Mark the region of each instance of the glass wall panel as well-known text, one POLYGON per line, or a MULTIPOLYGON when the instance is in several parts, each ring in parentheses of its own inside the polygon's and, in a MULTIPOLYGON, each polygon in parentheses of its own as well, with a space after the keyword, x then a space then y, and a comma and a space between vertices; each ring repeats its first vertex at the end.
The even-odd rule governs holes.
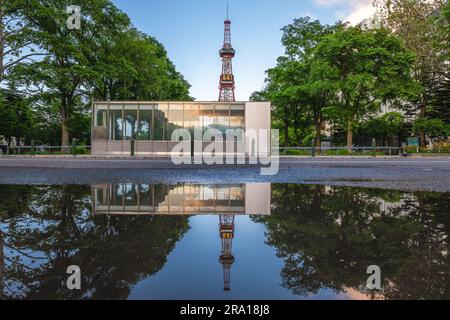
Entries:
POLYGON ((123 192, 124 190, 124 202, 125 206, 137 206, 138 202, 138 185, 129 183, 131 184, 126 184, 122 185, 124 186, 123 192))
POLYGON ((108 205, 108 202, 106 196, 107 190, 105 189, 96 189, 95 192, 95 198, 96 202, 95 202, 97 206, 101 206, 108 205))
MULTIPOLYGON (((126 108, 125 113, 125 138, 126 140, 130 140, 135 137, 137 131, 138 125, 137 110, 128 110, 126 108)), ((137 109, 137 105, 136 108, 137 109)))
POLYGON ((230 198, 230 187, 226 185, 219 185, 217 186, 217 190, 216 199, 219 200, 229 200, 230 198))
POLYGON ((191 139, 195 138, 194 137, 194 131, 197 127, 201 129, 201 124, 198 104, 185 104, 184 111, 184 128, 188 129, 189 130, 191 135, 191 139))
POLYGON ((107 123, 106 119, 107 113, 107 105, 103 106, 97 105, 99 106, 96 106, 95 123, 95 126, 98 127, 106 127, 107 123))
POLYGON ((123 125, 124 127, 123 120, 123 110, 113 109, 115 110, 110 110, 110 134, 111 140, 118 141, 122 140, 123 134, 123 125))
POLYGON ((230 188, 230 203, 232 207, 245 207, 245 190, 244 186, 240 185, 231 185, 230 188))
POLYGON ((229 111, 229 105, 225 105, 219 104, 215 106, 215 115, 213 127, 223 133, 225 139, 226 130, 229 129, 230 114, 229 111))
POLYGON ((123 206, 124 188, 125 187, 121 184, 118 184, 114 185, 114 190, 112 190, 110 204, 113 206, 123 206))
POLYGON ((183 104, 170 104, 169 107, 169 116, 168 120, 166 140, 171 141, 172 134, 175 130, 180 129, 182 129, 184 124, 183 123, 184 116, 183 115, 183 104))
POLYGON ((139 192, 140 206, 152 207, 153 205, 153 195, 152 186, 151 186, 147 184, 143 184, 139 186, 139 192))
MULTIPOLYGON (((238 129, 245 130, 245 106, 243 105, 231 105, 230 116, 230 128, 233 129, 238 129)), ((243 139, 243 135, 242 134, 241 139, 237 139, 239 140, 243 139)))
POLYGON ((147 141, 151 141, 153 138, 153 106, 151 105, 142 105, 141 107, 140 105, 139 128, 137 138, 138 140, 147 141))
POLYGON ((200 123, 203 129, 203 134, 209 129, 213 128, 214 122, 214 105, 212 104, 201 104, 200 107, 199 111, 200 117, 200 123))
POLYGON ((154 110, 154 141, 165 141, 166 139, 166 130, 168 122, 168 106, 165 104, 161 104, 159 105, 155 105, 154 110))

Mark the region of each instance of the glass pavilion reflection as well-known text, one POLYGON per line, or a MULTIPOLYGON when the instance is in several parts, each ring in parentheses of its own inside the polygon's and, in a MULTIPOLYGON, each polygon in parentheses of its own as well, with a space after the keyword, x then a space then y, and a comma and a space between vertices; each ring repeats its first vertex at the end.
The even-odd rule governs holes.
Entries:
POLYGON ((120 184, 106 184, 93 186, 93 215, 200 215, 204 214, 211 215, 220 215, 219 233, 222 247, 219 260, 223 267, 224 281, 224 291, 230 291, 231 267, 235 261, 232 251, 232 244, 235 234, 235 215, 270 215, 271 184, 244 184, 222 185, 201 185, 189 184, 167 185, 158 185, 127 183, 120 184), (246 195, 251 196, 252 201, 248 201, 246 195))

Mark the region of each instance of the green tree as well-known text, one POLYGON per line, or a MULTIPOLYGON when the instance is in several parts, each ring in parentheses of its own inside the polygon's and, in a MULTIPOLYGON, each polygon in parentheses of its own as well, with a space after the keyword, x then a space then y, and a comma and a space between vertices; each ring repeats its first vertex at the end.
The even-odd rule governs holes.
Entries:
POLYGON ((358 127, 358 131, 359 141, 364 140, 364 145, 369 145, 372 138, 376 138, 379 145, 386 146, 394 146, 395 141, 397 141, 397 146, 401 146, 400 143, 408 137, 409 129, 404 116, 398 112, 390 112, 383 115, 362 121, 358 127))
POLYGON ((419 118, 414 122, 413 129, 415 133, 423 132, 427 136, 433 139, 446 139, 450 134, 450 126, 444 123, 443 121, 439 119, 419 118))
POLYGON ((440 60, 440 66, 447 66, 438 70, 437 71, 437 79, 436 84, 432 91, 430 104, 426 114, 431 118, 441 119, 443 121, 448 125, 450 124, 450 100, 449 96, 450 88, 450 69, 448 66, 448 61, 450 61, 450 3, 448 0, 442 7, 440 14, 432 15, 432 19, 437 26, 436 33, 433 34, 435 53, 440 60))
POLYGON ((323 37, 344 27, 341 23, 331 26, 323 25, 318 21, 311 21, 309 17, 295 19, 293 23, 283 28, 282 44, 285 48, 285 55, 278 59, 278 65, 274 68, 267 71, 267 76, 265 94, 275 107, 275 117, 282 123, 285 145, 288 146, 290 128, 292 128, 296 139, 296 145, 300 145, 302 138, 309 134, 309 125, 314 125, 315 143, 316 147, 321 147, 321 130, 324 119, 323 114, 325 108, 330 106, 334 91, 333 83, 324 81, 321 77, 322 72, 329 72, 324 65, 315 63, 314 50, 323 37))
MULTIPOLYGON (((430 105, 440 86, 442 89, 442 82, 449 81, 448 61, 450 48, 449 43, 449 1, 439 0, 384 0, 382 1, 376 1, 378 8, 378 15, 383 25, 391 29, 397 35, 401 38, 407 48, 414 53, 416 57, 413 70, 414 77, 423 87, 420 97, 414 102, 406 106, 408 112, 414 115, 418 114, 421 119, 427 117, 430 110, 430 105)), ((419 131, 421 147, 426 145, 425 132, 419 131)), ((443 87, 448 88, 448 84, 443 87)))
POLYGON ((1 121, 0 132, 0 136, 4 136, 9 146, 10 146, 14 137, 16 140, 16 144, 19 145, 22 138, 29 142, 30 142, 33 133, 34 121, 30 101, 17 93, 13 90, 0 90, 0 117, 1 121))
POLYGON ((361 118, 369 113, 379 110, 381 103, 389 101, 394 106, 399 104, 405 99, 411 99, 415 97, 420 88, 413 80, 411 76, 411 67, 414 60, 413 56, 404 46, 401 41, 385 29, 369 30, 362 30, 359 26, 345 29, 324 37, 315 50, 316 63, 330 71, 322 74, 323 81, 336 85, 337 89, 336 104, 345 116, 347 135, 347 146, 350 153, 352 151, 354 126, 361 118))
POLYGON ((51 95, 53 99, 59 101, 59 113, 61 125, 61 143, 64 147, 69 145, 69 126, 68 122, 73 112, 76 99, 85 95, 85 83, 96 76, 95 72, 89 62, 91 57, 97 54, 96 50, 97 44, 107 40, 115 33, 129 25, 129 19, 108 0, 99 0, 89 1, 85 0, 71 1, 43 0, 29 0, 27 4, 34 9, 25 17, 36 33, 36 45, 45 50, 45 57, 41 60, 30 64, 28 68, 17 69, 29 80, 26 84, 44 88, 46 95, 51 95), (82 21, 80 30, 70 30, 67 26, 66 22, 69 16, 65 11, 68 5, 79 5, 82 9, 82 21))
POLYGON ((189 91, 190 86, 180 73, 176 71, 175 67, 168 57, 163 45, 153 38, 130 27, 125 31, 115 36, 112 45, 108 42, 103 43, 92 58, 91 63, 97 75, 88 85, 93 99, 100 100, 190 100, 189 91))

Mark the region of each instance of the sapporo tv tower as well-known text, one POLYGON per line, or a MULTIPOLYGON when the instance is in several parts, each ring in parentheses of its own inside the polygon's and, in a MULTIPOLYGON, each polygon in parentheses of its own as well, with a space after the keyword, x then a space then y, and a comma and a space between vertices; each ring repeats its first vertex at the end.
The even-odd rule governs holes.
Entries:
POLYGON ((231 22, 229 19, 229 8, 227 3, 227 18, 224 23, 224 42, 223 47, 220 51, 220 56, 222 60, 222 73, 220 77, 220 90, 219 101, 235 101, 235 84, 232 65, 232 60, 235 55, 235 51, 232 46, 231 41, 231 22))
MULTIPOLYGON (((231 22, 229 19, 229 7, 227 2, 227 18, 224 23, 224 42, 223 47, 220 51, 220 56, 222 60, 222 73, 220 77, 220 88, 219 102, 235 102, 235 92, 234 94, 235 84, 232 66, 232 60, 235 55, 235 51, 232 46, 231 41, 231 22)), ((219 229, 222 247, 221 251, 221 255, 219 260, 223 267, 224 285, 224 291, 230 291, 230 287, 231 267, 235 260, 232 254, 232 243, 234 236, 234 223, 235 215, 220 215, 220 224, 219 229)))

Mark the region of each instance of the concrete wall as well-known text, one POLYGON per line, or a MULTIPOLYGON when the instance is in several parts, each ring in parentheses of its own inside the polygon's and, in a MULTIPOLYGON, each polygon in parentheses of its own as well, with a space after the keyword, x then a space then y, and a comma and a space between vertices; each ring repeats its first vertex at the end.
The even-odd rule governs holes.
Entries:
POLYGON ((245 108, 246 134, 247 138, 246 149, 247 155, 251 155, 255 154, 261 156, 265 156, 270 155, 270 151, 271 145, 270 141, 271 133, 271 106, 270 102, 247 102, 245 108))
POLYGON ((245 185, 245 204, 246 214, 251 215, 271 215, 271 183, 259 183, 249 184, 251 183, 245 185))

